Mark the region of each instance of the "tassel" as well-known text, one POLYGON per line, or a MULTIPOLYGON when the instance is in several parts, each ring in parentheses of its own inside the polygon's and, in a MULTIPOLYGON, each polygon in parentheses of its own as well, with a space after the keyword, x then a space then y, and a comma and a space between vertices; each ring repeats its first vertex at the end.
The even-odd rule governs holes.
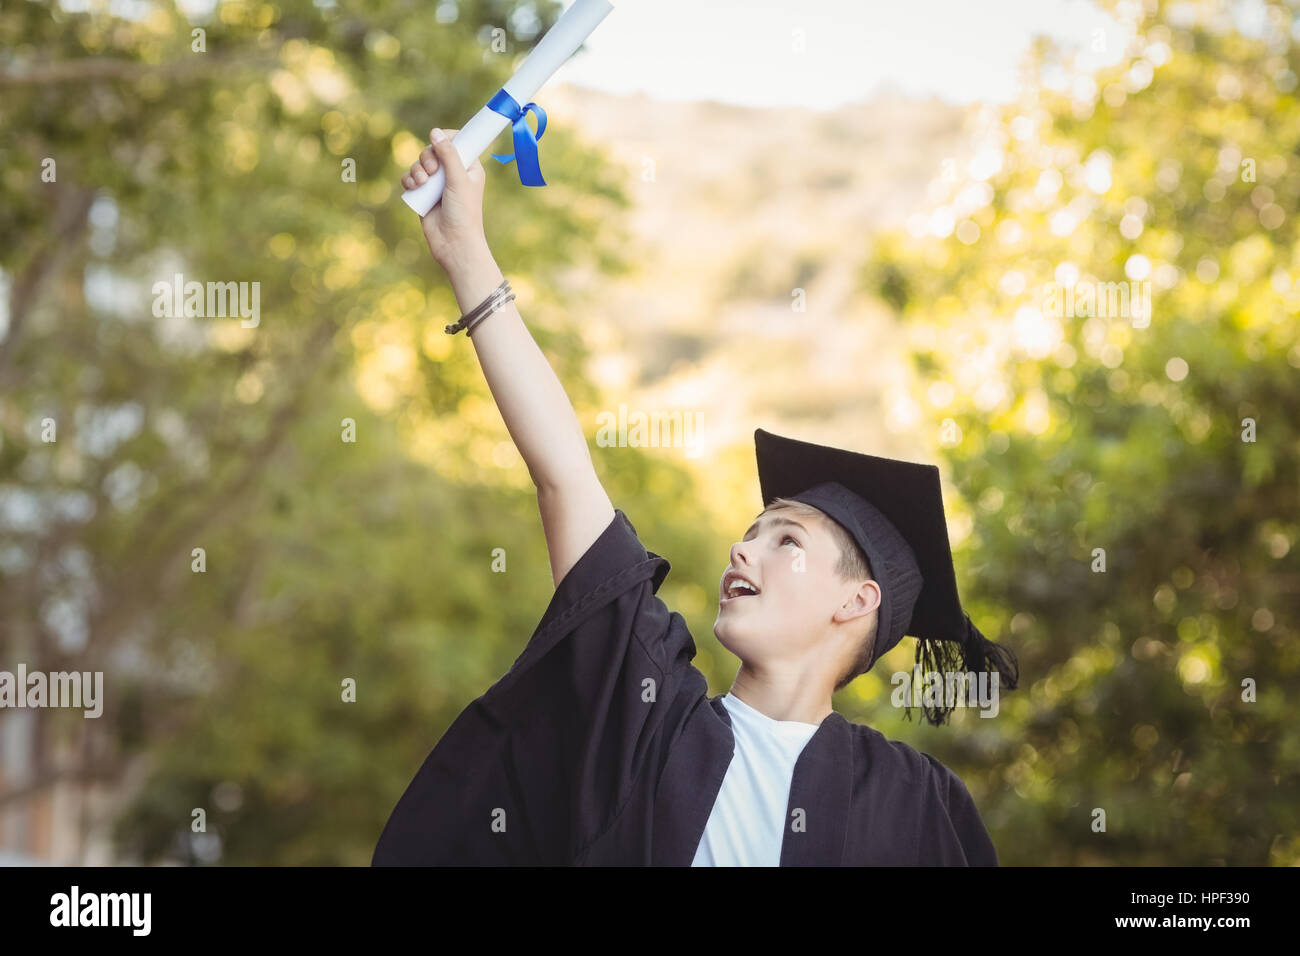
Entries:
POLYGON ((965 615, 966 637, 963 646, 968 670, 993 672, 994 669, 1000 674, 1000 686, 1008 690, 1017 690, 1019 673, 1017 656, 1007 647, 987 640, 973 624, 968 615, 965 615))
MULTIPOLYGON (((946 640, 918 639, 917 663, 923 675, 936 672, 942 675, 957 672, 978 674, 982 672, 999 673, 999 689, 1014 690, 1018 684, 1018 661, 1014 653, 1007 647, 987 640, 971 621, 969 615, 965 615, 964 630, 960 643, 946 640)), ((922 708, 926 720, 933 726, 939 726, 947 722, 957 703, 949 705, 945 699, 934 705, 926 705, 922 696, 922 708)), ((907 707, 904 718, 911 721, 911 708, 907 707)))

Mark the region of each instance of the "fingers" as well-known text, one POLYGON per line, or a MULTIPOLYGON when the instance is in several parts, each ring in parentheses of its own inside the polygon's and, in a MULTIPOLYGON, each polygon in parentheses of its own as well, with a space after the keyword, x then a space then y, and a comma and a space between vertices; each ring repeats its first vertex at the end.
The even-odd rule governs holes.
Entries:
POLYGON ((432 147, 426 147, 419 155, 416 162, 410 168, 410 172, 402 178, 403 185, 408 189, 423 184, 437 171, 438 163, 432 147))
MULTIPOLYGON (((402 176, 400 181, 405 189, 413 189, 425 183, 434 175, 441 164, 438 157, 437 144, 433 141, 434 129, 430 129, 430 145, 422 150, 416 162, 411 166, 408 174, 402 176)), ((451 141, 460 129, 443 130, 446 136, 445 145, 450 146, 451 141)), ((452 146, 451 153, 459 164, 459 155, 452 146)), ((478 167, 481 172, 481 163, 476 159, 470 169, 478 167)))
POLYGON ((453 188, 462 187, 469 182, 467 171, 452 141, 453 137, 458 130, 445 130, 441 131, 444 135, 440 142, 434 136, 440 131, 435 128, 430 134, 434 156, 445 169, 447 185, 453 188))
POLYGON ((437 163, 431 148, 427 148, 419 154, 416 162, 411 166, 408 174, 402 177, 403 184, 408 189, 421 185, 429 179, 437 169, 437 163))

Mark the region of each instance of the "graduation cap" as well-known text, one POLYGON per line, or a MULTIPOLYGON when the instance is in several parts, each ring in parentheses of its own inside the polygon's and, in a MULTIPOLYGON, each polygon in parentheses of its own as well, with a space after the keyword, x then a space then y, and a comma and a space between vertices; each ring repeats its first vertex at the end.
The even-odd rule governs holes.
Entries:
MULTIPOLYGON (((877 634, 867 670, 907 634, 919 639, 917 661, 923 672, 977 672, 996 670, 1005 689, 1016 689, 1019 664, 1010 649, 986 640, 960 606, 942 499, 938 466, 873 456, 787 438, 757 428, 754 435, 761 492, 765 508, 775 498, 790 498, 817 508, 846 529, 866 555, 882 593, 877 634)), ((946 721, 952 706, 923 706, 926 718, 935 726, 946 721)))

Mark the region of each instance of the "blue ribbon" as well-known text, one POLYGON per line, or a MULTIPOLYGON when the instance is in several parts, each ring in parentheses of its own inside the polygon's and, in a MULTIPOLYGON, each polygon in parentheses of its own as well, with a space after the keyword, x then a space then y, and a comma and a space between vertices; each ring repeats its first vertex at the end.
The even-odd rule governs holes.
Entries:
POLYGON ((504 165, 516 160, 521 182, 527 186, 545 186, 538 159, 538 141, 543 135, 546 125, 546 115, 544 110, 533 101, 522 107, 503 87, 487 103, 488 108, 504 116, 512 122, 514 153, 503 155, 491 154, 493 158, 504 165), (538 117, 538 128, 535 136, 525 120, 528 111, 535 111, 538 117))

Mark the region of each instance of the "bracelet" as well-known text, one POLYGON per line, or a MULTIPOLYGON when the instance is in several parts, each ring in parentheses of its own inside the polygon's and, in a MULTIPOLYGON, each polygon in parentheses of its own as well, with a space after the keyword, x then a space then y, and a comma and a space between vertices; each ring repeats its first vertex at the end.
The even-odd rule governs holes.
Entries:
POLYGON ((495 289, 478 305, 474 309, 463 315, 456 323, 445 326, 444 331, 448 334, 455 334, 463 328, 467 329, 499 306, 497 300, 502 299, 501 305, 506 301, 502 298, 510 291, 509 280, 504 278, 502 283, 495 289))
POLYGON ((490 315, 497 311, 509 302, 516 298, 515 294, 512 292, 507 296, 500 298, 481 315, 471 321, 465 328, 467 336, 472 336, 473 331, 490 315))
POLYGON ((509 289, 509 280, 504 278, 502 283, 495 289, 476 307, 460 317, 456 323, 445 326, 444 331, 448 334, 455 334, 463 328, 467 328, 472 323, 486 314, 488 309, 498 297, 503 296, 509 289))

